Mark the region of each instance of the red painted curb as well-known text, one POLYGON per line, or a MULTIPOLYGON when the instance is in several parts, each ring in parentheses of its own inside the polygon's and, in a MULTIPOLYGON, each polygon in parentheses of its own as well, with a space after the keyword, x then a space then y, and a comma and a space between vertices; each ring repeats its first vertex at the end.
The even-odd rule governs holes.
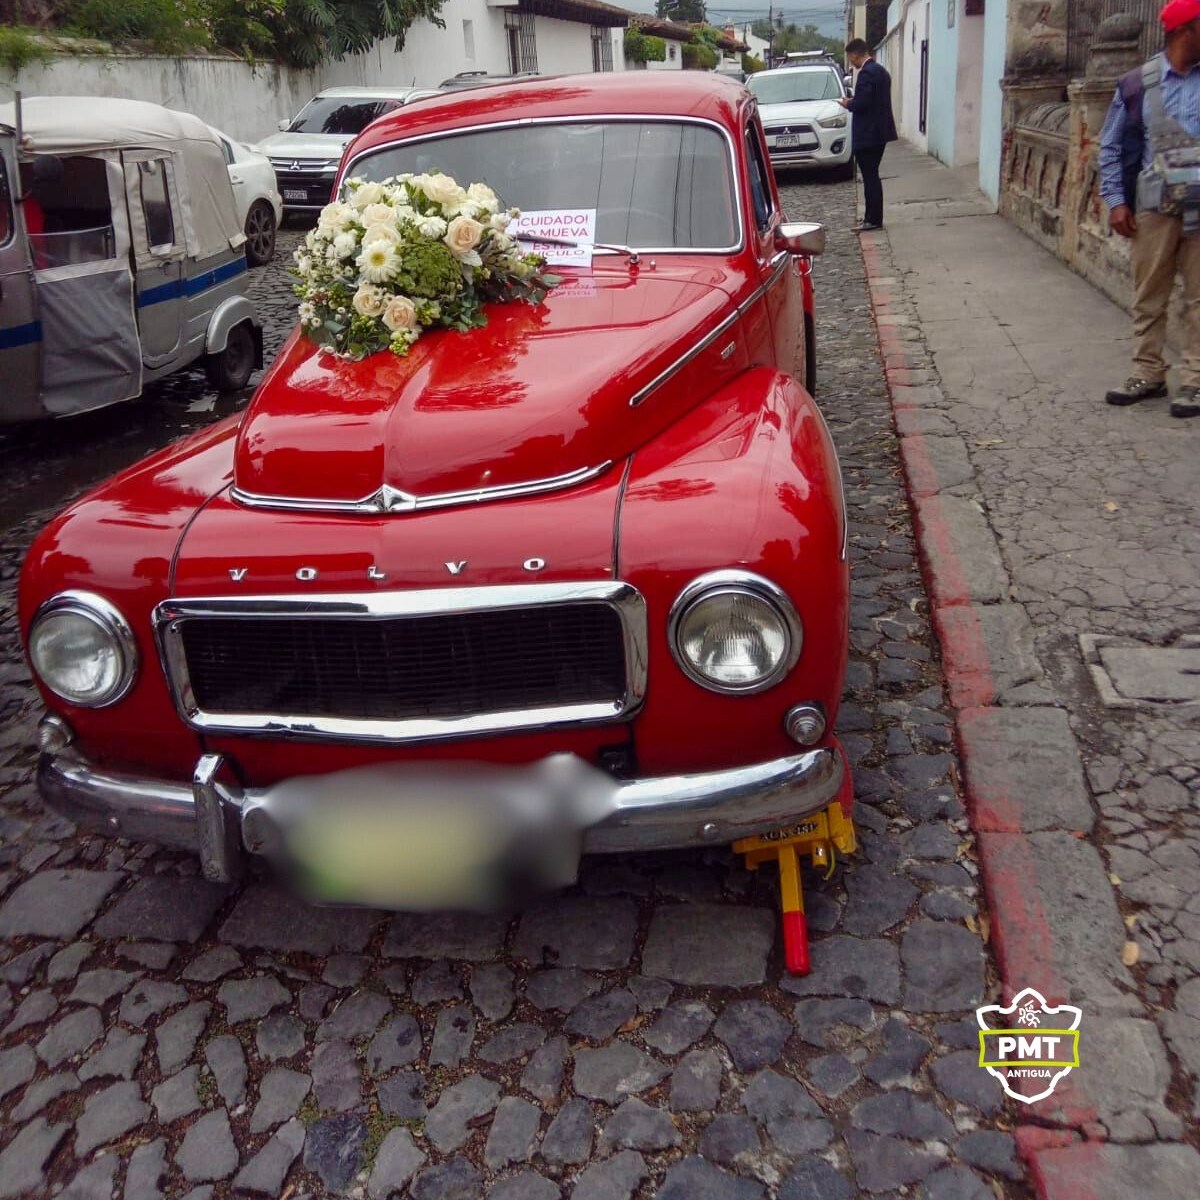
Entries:
MULTIPOLYGON (((1006 1001, 1026 986, 1037 987, 1051 1004, 1066 998, 1062 974, 1051 959, 1050 922, 1041 902, 1037 870, 1028 838, 1020 829, 1018 796, 993 792, 982 806, 967 786, 967 816, 976 835, 983 886, 991 918, 991 937, 1006 1001)), ((931 597, 932 621, 941 646, 948 692, 959 725, 972 718, 967 710, 991 704, 995 698, 994 674, 982 635, 976 605, 969 600, 966 576, 939 498, 937 475, 922 432, 897 428, 923 578, 931 597)), ((1065 1171, 1043 1158, 1052 1151, 1059 1155, 1080 1136, 1070 1130, 1020 1124, 1016 1132, 1018 1150, 1028 1166, 1040 1200, 1097 1200, 1089 1184, 1090 1167, 1098 1165, 1098 1143, 1081 1143, 1071 1161, 1082 1169, 1065 1171)), ((873 312, 893 410, 912 411, 917 405, 897 404, 896 387, 925 382, 925 372, 891 366, 898 356, 900 340, 893 327, 877 324, 881 307, 873 305, 880 291, 872 286, 873 312)), ((1056 1087, 1054 1117, 1079 1130, 1094 1125, 1096 1113, 1068 1078, 1056 1087)), ((868 279, 889 276, 882 268, 878 240, 859 242, 868 279)))

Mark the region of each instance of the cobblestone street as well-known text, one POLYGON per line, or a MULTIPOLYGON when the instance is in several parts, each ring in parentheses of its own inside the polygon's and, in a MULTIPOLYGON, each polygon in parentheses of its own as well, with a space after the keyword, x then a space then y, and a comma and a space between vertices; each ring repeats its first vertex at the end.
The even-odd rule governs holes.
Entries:
MULTIPOLYGON (((587 860, 577 888, 505 919, 397 916, 360 910, 306 909, 263 876, 232 892, 202 881, 193 857, 87 837, 43 811, 32 783, 39 704, 18 646, 14 592, 20 557, 38 527, 79 490, 153 448, 229 413, 232 406, 205 393, 199 373, 182 374, 139 402, 76 423, 0 435, 0 1113, 0 1198, 54 1194, 66 1200, 330 1195, 495 1200, 824 1200, 905 1195, 931 1200, 1028 1200, 1001 1088, 979 1066, 975 1006, 997 997, 975 855, 959 790, 951 706, 933 638, 858 240, 852 185, 785 181, 789 215, 828 223, 830 248, 816 266, 820 398, 841 454, 849 509, 853 576, 851 660, 839 728, 855 769, 861 852, 826 879, 805 876, 814 970, 801 980, 783 973, 774 880, 745 872, 727 850, 587 860)), ((272 354, 287 333, 295 303, 284 274, 295 230, 253 282, 272 354)))

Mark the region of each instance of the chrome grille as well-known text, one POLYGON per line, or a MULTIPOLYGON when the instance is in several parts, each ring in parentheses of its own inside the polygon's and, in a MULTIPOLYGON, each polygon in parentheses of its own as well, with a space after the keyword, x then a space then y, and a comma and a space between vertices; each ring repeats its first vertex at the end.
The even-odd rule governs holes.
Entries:
POLYGON ((167 601, 155 617, 166 668, 182 715, 195 727, 208 730, 292 732, 311 735, 403 741, 621 717, 639 704, 645 686, 645 619, 643 598, 628 585, 605 583, 441 590, 363 597, 263 598, 255 600, 167 601))

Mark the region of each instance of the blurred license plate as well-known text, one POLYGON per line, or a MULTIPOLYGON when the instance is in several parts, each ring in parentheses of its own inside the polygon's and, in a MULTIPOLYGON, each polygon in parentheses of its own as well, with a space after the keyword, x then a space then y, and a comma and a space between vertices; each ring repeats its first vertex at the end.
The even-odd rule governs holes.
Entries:
POLYGON ((800 135, 794 134, 781 134, 776 136, 775 145, 780 148, 787 148, 799 146, 801 141, 800 135))
POLYGON ((272 790, 269 814, 285 837, 290 865, 298 871, 300 886, 316 900, 415 910, 439 908, 488 909, 505 904, 513 887, 538 890, 566 886, 575 880, 584 830, 608 813, 613 784, 608 777, 567 754, 527 768, 417 767, 365 768, 314 778, 289 780, 272 790))
POLYGON ((285 188, 283 191, 283 200, 306 201, 308 197, 306 189, 289 189, 285 188))

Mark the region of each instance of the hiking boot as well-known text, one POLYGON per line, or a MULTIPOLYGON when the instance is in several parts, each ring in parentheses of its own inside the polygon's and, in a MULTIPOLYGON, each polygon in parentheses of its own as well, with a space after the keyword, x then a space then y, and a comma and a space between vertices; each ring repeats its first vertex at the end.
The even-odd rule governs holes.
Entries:
POLYGON ((1200 387, 1188 385, 1180 388, 1170 407, 1170 416, 1178 418, 1187 418, 1200 416, 1200 387))
POLYGON ((1167 395, 1167 387, 1164 381, 1151 381, 1134 375, 1128 379, 1122 387, 1108 391, 1104 398, 1109 405, 1126 406, 1145 399, 1161 397, 1167 395))

